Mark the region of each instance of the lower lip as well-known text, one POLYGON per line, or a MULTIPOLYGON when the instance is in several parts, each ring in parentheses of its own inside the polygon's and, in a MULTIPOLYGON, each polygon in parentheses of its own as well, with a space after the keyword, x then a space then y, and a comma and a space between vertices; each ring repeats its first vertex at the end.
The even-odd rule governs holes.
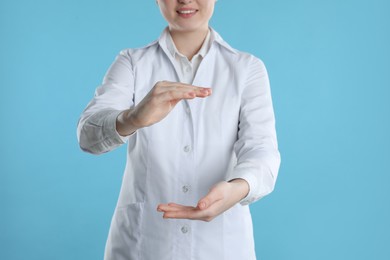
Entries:
POLYGON ((180 17, 185 18, 191 18, 193 16, 198 12, 196 11, 192 13, 189 13, 185 14, 177 12, 180 17))

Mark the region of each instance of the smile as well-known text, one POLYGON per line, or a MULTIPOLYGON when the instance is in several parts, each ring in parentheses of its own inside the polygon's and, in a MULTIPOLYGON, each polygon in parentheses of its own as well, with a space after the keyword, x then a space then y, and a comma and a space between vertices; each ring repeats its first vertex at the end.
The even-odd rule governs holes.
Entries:
POLYGON ((198 10, 181 10, 177 11, 179 14, 191 14, 196 12, 198 10))
POLYGON ((193 17, 198 11, 197 9, 189 8, 181 8, 176 11, 180 17, 187 19, 193 17))

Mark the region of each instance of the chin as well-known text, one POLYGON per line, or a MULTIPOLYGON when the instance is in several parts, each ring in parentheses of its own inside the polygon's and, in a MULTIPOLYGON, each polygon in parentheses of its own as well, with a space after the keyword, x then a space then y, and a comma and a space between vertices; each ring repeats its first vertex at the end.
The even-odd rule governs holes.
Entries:
POLYGON ((174 29, 184 32, 191 32, 206 29, 204 28, 208 28, 208 25, 192 24, 191 25, 187 24, 188 25, 182 25, 173 27, 176 28, 174 29))

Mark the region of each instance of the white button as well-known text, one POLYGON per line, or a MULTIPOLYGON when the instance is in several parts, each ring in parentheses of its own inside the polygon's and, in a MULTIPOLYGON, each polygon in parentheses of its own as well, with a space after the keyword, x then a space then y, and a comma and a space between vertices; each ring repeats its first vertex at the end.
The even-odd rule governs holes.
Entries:
POLYGON ((186 152, 189 152, 191 150, 191 146, 190 145, 186 145, 183 150, 186 152))
POLYGON ((185 193, 187 193, 189 191, 190 187, 190 186, 185 185, 182 187, 182 191, 185 193))
POLYGON ((190 108, 188 107, 186 107, 185 110, 189 115, 190 112, 190 108))
POLYGON ((181 229, 182 233, 184 234, 188 232, 188 227, 186 226, 182 226, 181 229))
POLYGON ((190 72, 191 71, 191 67, 189 66, 186 67, 186 72, 190 72))

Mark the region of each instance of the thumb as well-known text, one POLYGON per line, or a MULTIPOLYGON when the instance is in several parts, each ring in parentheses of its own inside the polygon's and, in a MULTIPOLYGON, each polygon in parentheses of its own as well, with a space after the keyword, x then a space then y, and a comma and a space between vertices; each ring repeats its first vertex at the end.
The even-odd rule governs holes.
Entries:
POLYGON ((219 200, 218 192, 214 189, 211 189, 207 195, 201 199, 199 200, 198 205, 197 205, 199 209, 203 210, 208 208, 208 207, 214 203, 219 200))

